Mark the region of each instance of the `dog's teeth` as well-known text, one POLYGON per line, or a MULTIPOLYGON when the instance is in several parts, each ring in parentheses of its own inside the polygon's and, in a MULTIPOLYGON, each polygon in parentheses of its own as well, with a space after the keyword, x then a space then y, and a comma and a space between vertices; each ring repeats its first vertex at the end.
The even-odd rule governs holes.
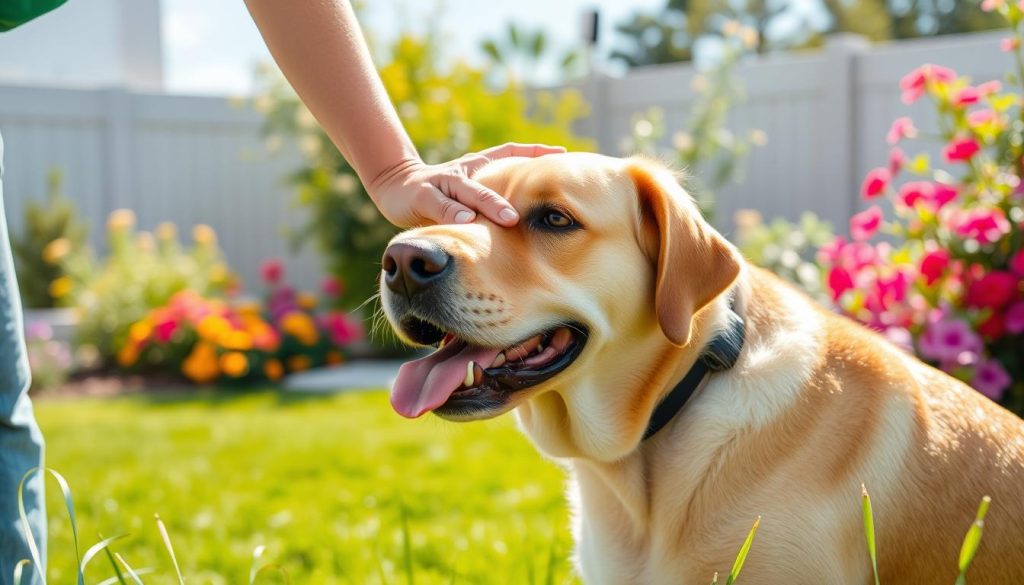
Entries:
POLYGON ((494 359, 490 367, 494 368, 495 367, 499 367, 505 364, 506 360, 506 356, 505 356, 504 352, 500 352, 494 359))
POLYGON ((468 388, 473 386, 475 375, 474 369, 475 363, 471 361, 467 363, 467 367, 466 376, 464 380, 463 385, 468 388))
POLYGON ((484 370, 479 366, 474 363, 473 374, 473 387, 478 386, 483 380, 484 370))

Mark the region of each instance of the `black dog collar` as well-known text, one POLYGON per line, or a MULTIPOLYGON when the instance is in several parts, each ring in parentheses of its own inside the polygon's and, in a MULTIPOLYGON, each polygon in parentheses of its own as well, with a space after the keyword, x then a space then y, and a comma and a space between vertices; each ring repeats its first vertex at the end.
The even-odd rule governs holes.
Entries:
POLYGON ((655 434, 662 428, 682 409, 699 386, 710 373, 729 369, 735 364, 743 347, 745 335, 745 322, 730 306, 728 326, 711 341, 703 350, 695 363, 682 379, 668 394, 654 410, 642 440, 646 440, 655 434))

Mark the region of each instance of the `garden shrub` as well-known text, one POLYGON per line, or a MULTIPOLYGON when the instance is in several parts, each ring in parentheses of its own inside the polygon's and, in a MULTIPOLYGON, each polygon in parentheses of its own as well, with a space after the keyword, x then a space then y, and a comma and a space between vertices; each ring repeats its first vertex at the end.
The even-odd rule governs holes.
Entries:
MULTIPOLYGON (((576 138, 569 130, 574 121, 586 115, 586 105, 578 91, 534 92, 532 101, 515 84, 495 92, 487 88, 486 72, 460 61, 442 69, 434 40, 403 35, 392 45, 390 59, 381 60, 380 75, 408 133, 426 163, 437 163, 508 141, 545 143, 565 146, 571 150, 592 150, 592 143, 576 138)), ((263 71, 261 77, 262 93, 254 101, 254 107, 265 115, 265 131, 272 146, 287 138, 295 143, 302 154, 302 164, 287 179, 297 189, 299 205, 308 208, 309 224, 294 237, 298 245, 311 239, 326 257, 328 271, 349 285, 350 290, 342 302, 349 309, 360 305, 376 292, 381 256, 388 240, 399 231, 381 216, 355 174, 281 76, 263 71)))
POLYGON ((938 111, 938 131, 933 135, 943 143, 942 167, 933 164, 926 153, 911 158, 902 150, 907 140, 926 137, 908 117, 894 121, 886 139, 892 147, 888 165, 871 170, 863 182, 862 196, 873 203, 850 220, 850 239, 840 237, 819 249, 819 258, 825 268, 827 289, 841 312, 880 331, 910 351, 1019 413, 1024 412, 1024 215, 1024 186, 1021 182, 1024 151, 1024 127, 1021 104, 1022 65, 1020 24, 1024 15, 1019 4, 987 0, 982 7, 1002 13, 1011 25, 1012 35, 1003 42, 1003 49, 1014 53, 1019 71, 1008 77, 1009 83, 989 81, 975 85, 946 67, 925 64, 905 76, 900 83, 903 102, 910 104, 927 97, 938 111), (891 204, 891 212, 884 211, 879 199, 891 204))

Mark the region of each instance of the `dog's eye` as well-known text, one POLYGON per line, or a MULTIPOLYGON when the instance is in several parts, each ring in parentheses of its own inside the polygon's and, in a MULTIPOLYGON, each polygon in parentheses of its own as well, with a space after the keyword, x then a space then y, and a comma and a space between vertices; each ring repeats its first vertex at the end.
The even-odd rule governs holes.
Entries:
POLYGON ((573 219, 561 212, 557 211, 549 211, 542 217, 542 221, 545 226, 554 229, 564 229, 572 227, 576 224, 573 219))

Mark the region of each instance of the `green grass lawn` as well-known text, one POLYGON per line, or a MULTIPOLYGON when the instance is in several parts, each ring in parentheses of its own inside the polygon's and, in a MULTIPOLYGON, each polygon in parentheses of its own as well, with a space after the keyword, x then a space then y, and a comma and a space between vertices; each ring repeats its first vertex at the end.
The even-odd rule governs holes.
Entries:
MULTIPOLYGON (((563 501, 564 473, 553 463, 543 460, 518 432, 510 415, 487 423, 453 424, 431 417, 409 422, 393 414, 383 391, 317 398, 286 396, 272 392, 225 391, 167 396, 160 394, 109 399, 37 399, 37 415, 47 437, 47 463, 66 477, 73 492, 83 550, 103 537, 127 532, 131 536, 113 546, 134 568, 151 567, 156 571, 145 583, 177 583, 153 520, 155 512, 166 522, 179 561, 189 583, 246 583, 254 547, 266 545, 265 561, 281 565, 294 583, 409 583, 493 583, 574 583, 569 564, 568 514, 563 501), (405 553, 406 534, 411 552, 405 553)), ((48 485, 50 541, 50 583, 73 583, 75 560, 70 527, 55 482, 48 485)), ((88 566, 87 583, 96 583, 114 574, 102 554, 88 566)), ((279 575, 267 572, 258 582, 283 582, 279 575)))

